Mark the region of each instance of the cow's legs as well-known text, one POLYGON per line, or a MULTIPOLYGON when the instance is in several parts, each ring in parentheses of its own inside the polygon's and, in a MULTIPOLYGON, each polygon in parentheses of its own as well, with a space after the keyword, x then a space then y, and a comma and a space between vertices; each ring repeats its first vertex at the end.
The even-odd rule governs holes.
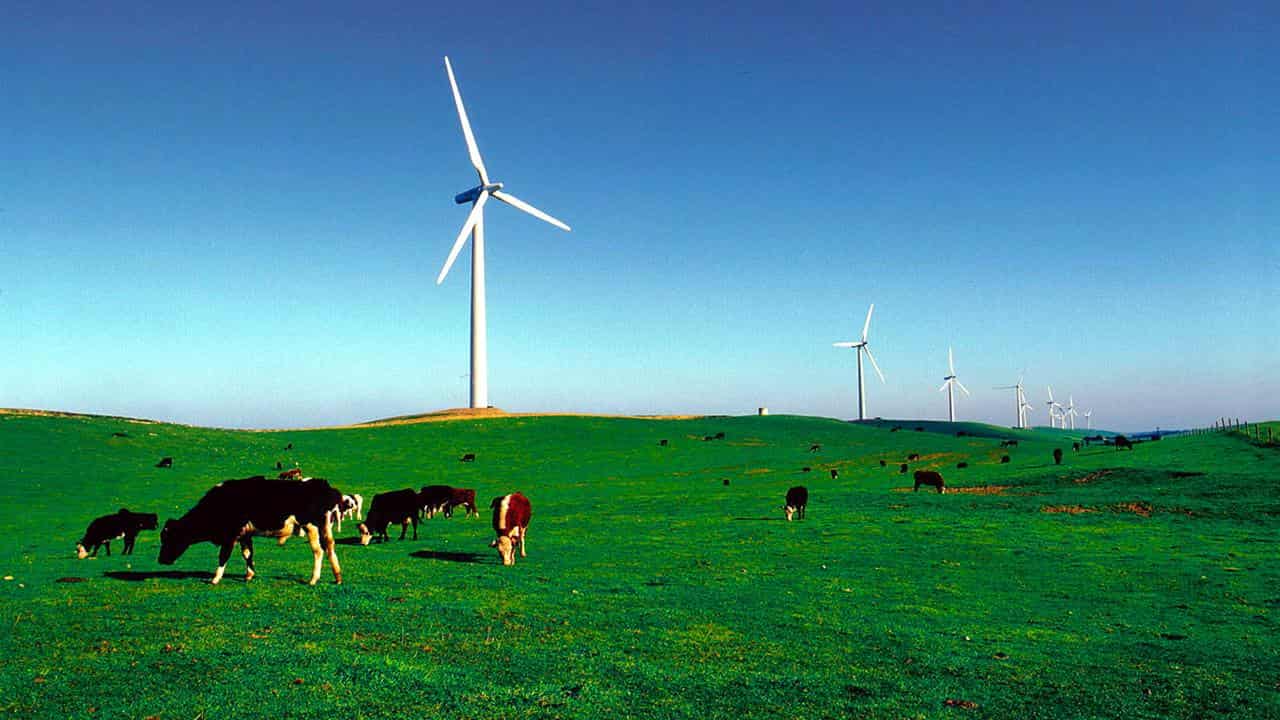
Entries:
POLYGON ((321 540, 335 577, 335 584, 341 584, 342 580, 341 569, 336 553, 334 538, 332 532, 332 528, 329 524, 326 517, 326 525, 323 529, 321 535, 321 540))
POLYGON ((123 539, 123 547, 122 554, 126 555, 130 555, 133 553, 134 543, 136 540, 136 534, 132 535, 126 534, 123 539))
POLYGON ((308 584, 314 586, 318 581, 320 574, 323 554, 319 537, 319 532, 313 523, 307 523, 305 526, 307 537, 313 551, 314 560, 313 571, 308 584))
POLYGON ((109 557, 111 556, 111 552, 110 541, 105 542, 106 555, 109 557))
MULTIPOLYGON (((413 540, 418 541, 418 523, 415 517, 412 521, 413 531, 413 540)), ((403 540, 403 534, 402 537, 403 540)))
MULTIPOLYGON (((408 530, 409 522, 411 522, 407 518, 401 522, 402 530, 399 540, 403 540, 408 530)), ((415 541, 416 539, 416 522, 414 523, 415 533, 415 541)))
POLYGON ((519 535, 520 552, 521 557, 526 557, 525 547, 525 543, 527 532, 527 528, 522 528, 519 535))
POLYGON ((230 557, 236 541, 232 540, 221 544, 219 551, 219 555, 218 566, 212 579, 211 584, 215 585, 219 584, 224 574, 226 566, 230 557))
POLYGON ((246 535, 240 539, 240 543, 242 550, 242 554, 246 564, 246 572, 245 581, 248 582, 254 577, 256 573, 252 559, 253 555, 252 538, 246 535))

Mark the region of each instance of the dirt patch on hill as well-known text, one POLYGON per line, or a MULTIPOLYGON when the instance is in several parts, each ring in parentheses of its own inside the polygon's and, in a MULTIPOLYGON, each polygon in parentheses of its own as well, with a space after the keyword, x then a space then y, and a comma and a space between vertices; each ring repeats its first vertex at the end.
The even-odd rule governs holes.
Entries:
POLYGON ((1139 501, 1137 502, 1130 502, 1113 504, 1108 508, 1114 512, 1124 512, 1136 514, 1145 518, 1150 517, 1154 509, 1149 503, 1139 501))
POLYGON ((1006 495, 1008 490, 1015 486, 1005 485, 988 485, 984 486, 958 487, 948 486, 947 491, 949 493, 983 495, 1006 495))
POLYGON ((1111 474, 1112 470, 1108 469, 1102 469, 1074 479, 1075 484, 1085 484, 1094 482, 1102 479, 1111 474))
POLYGON ((773 472, 772 469, 766 468, 754 468, 746 471, 745 475, 753 475, 764 474, 773 472))
POLYGON ((1091 508, 1079 505, 1051 505, 1041 507, 1041 512, 1046 513, 1059 513, 1075 515, 1077 514, 1094 513, 1098 512, 1096 508, 1091 508))

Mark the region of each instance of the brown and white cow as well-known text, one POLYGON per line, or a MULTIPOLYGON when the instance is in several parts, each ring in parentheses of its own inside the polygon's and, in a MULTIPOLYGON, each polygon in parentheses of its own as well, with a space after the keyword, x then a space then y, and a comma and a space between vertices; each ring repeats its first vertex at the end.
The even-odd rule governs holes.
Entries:
POLYGON ((450 498, 444 508, 444 513, 446 517, 452 517, 453 510, 457 507, 462 506, 465 510, 464 518, 474 515, 478 519, 479 515, 475 500, 475 490, 466 488, 451 488, 450 498))
POLYGON ((494 498, 490 505, 493 510, 493 527, 497 536, 490 546, 497 548, 503 565, 515 565, 515 546, 519 545, 520 557, 526 557, 525 546, 527 530, 531 515, 531 507, 529 501, 520 491, 503 496, 494 498))

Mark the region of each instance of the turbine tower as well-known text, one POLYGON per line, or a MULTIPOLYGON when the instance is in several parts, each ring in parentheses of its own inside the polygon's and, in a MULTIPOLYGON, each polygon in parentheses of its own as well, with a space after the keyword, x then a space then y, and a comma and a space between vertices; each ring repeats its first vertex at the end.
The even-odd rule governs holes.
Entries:
POLYGON ((1025 409, 1031 406, 1026 402, 1023 384, 1023 375, 1020 375, 1016 384, 1009 386, 998 386, 992 389, 1015 389, 1016 409, 1016 423, 1015 427, 1022 429, 1027 427, 1025 415, 1025 409))
POLYGON ((959 381, 954 368, 954 364, 952 348, 949 347, 948 353, 949 369, 949 374, 944 379, 944 383, 939 389, 940 392, 946 389, 948 400, 949 422, 955 422, 954 399, 954 388, 958 386, 966 395, 970 395, 969 391, 959 381))
POLYGON ((1084 416, 1086 420, 1086 429, 1091 431, 1091 417, 1092 409, 1085 411, 1084 416))
POLYGON ((865 390, 862 357, 864 352, 883 383, 885 383, 883 375, 870 351, 867 338, 870 320, 874 307, 874 302, 869 308, 862 332, 860 341, 841 342, 833 343, 833 347, 854 348, 857 354, 859 413, 858 420, 866 420, 865 395, 865 390))
POLYGON ((487 354, 484 258, 484 207, 490 196, 566 231, 571 231, 568 225, 509 194, 502 192, 503 183, 490 181, 473 134, 450 62, 446 55, 444 62, 471 162, 478 174, 480 184, 456 196, 454 201, 458 204, 472 203, 472 207, 437 279, 437 286, 442 283, 470 234, 472 242, 470 408, 488 408, 487 354))

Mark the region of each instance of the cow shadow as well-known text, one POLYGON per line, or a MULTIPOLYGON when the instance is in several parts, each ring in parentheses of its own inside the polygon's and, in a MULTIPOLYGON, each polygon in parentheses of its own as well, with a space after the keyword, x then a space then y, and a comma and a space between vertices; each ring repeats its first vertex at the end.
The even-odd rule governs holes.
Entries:
POLYGON ((734 517, 732 521, 753 521, 776 522, 781 522, 786 520, 782 517, 764 516, 760 516, 758 517, 734 517))
POLYGON ((483 564, 488 556, 480 553, 425 550, 421 550, 410 553, 411 557, 422 559, 441 560, 452 562, 457 562, 483 564))
POLYGON ((109 571, 102 574, 111 579, 133 582, 137 582, 152 579, 165 579, 174 580, 197 579, 211 580, 214 573, 207 571, 109 571))
POLYGON ((335 538, 335 545, 349 546, 360 545, 360 536, 351 537, 335 538))

